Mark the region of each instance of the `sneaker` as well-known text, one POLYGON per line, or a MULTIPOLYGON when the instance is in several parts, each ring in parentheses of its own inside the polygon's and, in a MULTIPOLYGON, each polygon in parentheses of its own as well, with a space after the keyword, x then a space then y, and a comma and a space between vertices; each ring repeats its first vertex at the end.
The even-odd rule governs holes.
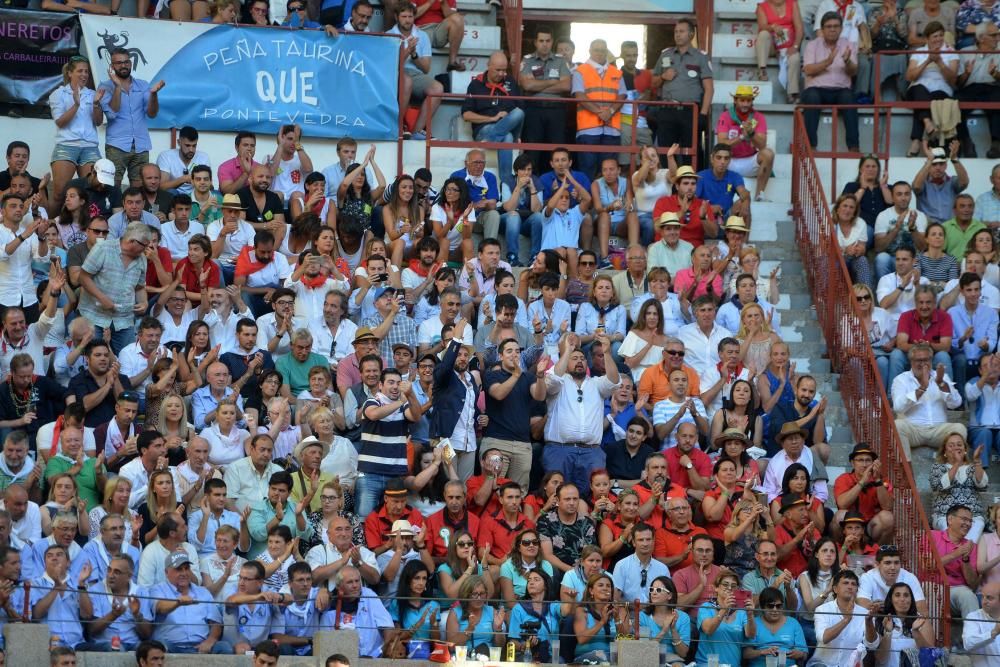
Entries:
POLYGON ((758 192, 755 198, 756 203, 757 202, 771 202, 772 200, 768 198, 764 192, 758 192))
POLYGON ((612 264, 609 257, 601 257, 598 263, 598 270, 612 268, 612 264))
POLYGON ((508 253, 506 259, 508 263, 512 267, 522 267, 523 265, 519 260, 518 254, 514 253, 508 253))
POLYGON ((410 132, 410 138, 408 139, 422 141, 426 140, 426 133, 421 131, 410 132))

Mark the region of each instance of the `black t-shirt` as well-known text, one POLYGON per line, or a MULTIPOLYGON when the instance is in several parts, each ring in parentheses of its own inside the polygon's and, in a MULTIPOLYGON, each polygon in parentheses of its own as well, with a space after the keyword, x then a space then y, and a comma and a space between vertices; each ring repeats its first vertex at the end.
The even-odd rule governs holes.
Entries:
MULTIPOLYGON (((463 103, 461 112, 470 111, 488 117, 494 117, 501 111, 509 112, 521 105, 520 100, 511 100, 508 96, 517 96, 521 94, 513 78, 507 77, 501 85, 501 89, 493 88, 488 88, 482 77, 486 77, 485 73, 480 77, 473 78, 467 89, 467 94, 471 96, 476 95, 491 96, 487 99, 469 97, 463 103)), ((485 123, 472 123, 473 135, 477 132, 485 123)))
MULTIPOLYGON (((0 191, 4 191, 10 189, 11 179, 11 174, 9 169, 6 169, 0 172, 0 191)), ((30 181, 33 193, 37 193, 42 179, 30 175, 30 173, 25 172, 30 181)), ((17 6, 27 6, 25 5, 14 5, 17 6)), ((0 6, 4 6, 1 2, 0 6)))
POLYGON ((275 192, 268 190, 265 195, 265 205, 263 210, 258 209, 256 202, 249 187, 244 187, 237 192, 242 206, 246 207, 246 220, 251 223, 259 223, 270 222, 275 216, 283 213, 284 208, 281 199, 275 192))
POLYGON ((642 444, 634 457, 630 456, 623 440, 605 447, 606 461, 606 468, 613 479, 641 479, 645 467, 646 459, 656 451, 647 444, 642 444))
POLYGON ((533 399, 530 394, 531 387, 535 380, 535 373, 522 373, 512 390, 502 401, 498 401, 490 395, 489 390, 492 385, 505 382, 511 377, 511 373, 501 369, 486 372, 483 380, 486 393, 486 410, 489 420, 485 433, 485 437, 522 442, 531 442, 530 420, 524 418, 531 413, 533 399))
POLYGON ((115 209, 119 209, 123 207, 121 191, 113 186, 106 186, 100 191, 93 188, 85 178, 79 178, 69 181, 67 186, 82 188, 86 193, 88 200, 90 217, 101 216, 108 217, 112 215, 115 209))
POLYGON ((169 193, 163 190, 159 190, 153 203, 152 204, 144 198, 144 204, 143 209, 148 212, 155 214, 153 210, 153 204, 157 204, 159 212, 161 212, 165 215, 169 214, 173 201, 173 196, 169 193))
MULTIPOLYGON (((103 401, 87 411, 84 422, 85 426, 94 428, 109 421, 114 418, 116 398, 114 390, 108 392, 103 401)), ((93 377, 88 370, 84 369, 71 379, 68 388, 69 392, 75 395, 77 401, 82 405, 84 396, 94 392, 99 388, 93 377)), ((132 388, 129 378, 123 374, 119 374, 119 379, 123 389, 128 390, 132 388)))
POLYGON ((27 432, 30 436, 31 449, 34 450, 35 436, 41 425, 55 421, 62 413, 65 406, 66 391, 56 382, 44 376, 36 376, 29 398, 30 406, 25 406, 23 398, 19 400, 21 408, 17 407, 11 392, 11 385, 9 381, 0 384, 0 419, 5 421, 18 419, 24 415, 26 411, 33 410, 36 415, 36 419, 28 425, 17 427, 27 432))

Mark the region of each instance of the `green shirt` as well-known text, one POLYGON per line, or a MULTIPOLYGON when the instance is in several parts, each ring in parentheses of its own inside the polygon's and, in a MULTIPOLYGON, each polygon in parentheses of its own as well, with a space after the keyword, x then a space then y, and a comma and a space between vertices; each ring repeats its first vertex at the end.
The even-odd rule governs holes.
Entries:
MULTIPOLYGON (((275 517, 276 513, 272 504, 265 498, 253 504, 252 509, 247 521, 248 531, 252 541, 250 550, 247 556, 249 560, 254 559, 267 548, 267 526, 275 517)), ((307 520, 303 531, 297 529, 297 516, 295 512, 295 503, 289 499, 286 503, 284 514, 280 523, 290 528, 292 538, 301 537, 307 541, 312 535, 313 529, 307 520)))
POLYGON ((944 222, 943 226, 946 235, 945 246, 945 252, 949 255, 953 257, 961 264, 969 242, 978 231, 988 229, 985 224, 977 220, 973 220, 964 231, 960 229, 955 219, 953 218, 944 222))
POLYGON ((311 369, 316 366, 329 367, 329 363, 326 358, 314 352, 311 352, 304 362, 297 361, 291 353, 283 355, 276 363, 276 369, 281 375, 285 384, 290 386, 291 396, 296 396, 300 393, 309 389, 308 374, 311 369))
MULTIPOLYGON (((84 462, 82 469, 74 478, 79 489, 78 496, 86 502, 88 513, 94 508, 101 504, 101 497, 97 482, 96 463, 96 458, 88 457, 84 462)), ((44 471, 44 493, 48 492, 49 480, 56 475, 68 472, 77 462, 65 456, 58 454, 49 459, 44 471)))

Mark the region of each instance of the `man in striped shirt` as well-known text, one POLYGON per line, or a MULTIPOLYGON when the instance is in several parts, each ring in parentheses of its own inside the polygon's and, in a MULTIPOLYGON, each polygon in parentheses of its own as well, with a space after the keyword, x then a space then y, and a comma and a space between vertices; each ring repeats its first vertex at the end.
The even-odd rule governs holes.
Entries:
POLYGON ((402 379, 400 372, 395 367, 382 370, 378 393, 364 402, 362 409, 361 449, 358 461, 358 476, 356 492, 356 510, 359 516, 365 517, 375 510, 389 479, 403 477, 409 474, 406 448, 411 423, 418 421, 421 415, 421 405, 414 393, 410 382, 402 379))

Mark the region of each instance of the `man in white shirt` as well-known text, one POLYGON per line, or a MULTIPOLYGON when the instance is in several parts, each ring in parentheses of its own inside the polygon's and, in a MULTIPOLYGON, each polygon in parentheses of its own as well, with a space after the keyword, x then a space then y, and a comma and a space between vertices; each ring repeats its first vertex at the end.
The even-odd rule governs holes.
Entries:
POLYGON ((363 579, 371 586, 377 585, 381 576, 377 561, 373 552, 363 545, 352 544, 352 526, 346 518, 337 516, 329 521, 327 537, 322 544, 312 547, 306 555, 306 561, 312 569, 314 585, 325 583, 330 590, 335 589, 337 576, 345 566, 352 565, 360 571, 363 579))
POLYGON ((271 306, 273 310, 257 319, 258 331, 257 346, 268 351, 274 359, 289 352, 290 348, 290 334, 297 329, 307 327, 309 323, 302 319, 293 315, 296 298, 294 291, 286 287, 281 287, 274 290, 271 295, 271 306))
POLYGON ((562 472, 565 480, 576 484, 582 495, 589 494, 590 487, 588 471, 604 467, 606 456, 599 446, 603 437, 604 401, 610 397, 620 380, 618 369, 613 357, 610 344, 606 336, 597 337, 605 356, 606 376, 589 376, 585 356, 578 346, 578 337, 571 333, 563 336, 559 361, 546 377, 549 417, 545 426, 543 456, 543 468, 562 472))
POLYGON ((251 438, 249 448, 249 456, 239 459, 226 467, 224 478, 226 484, 230 508, 240 511, 267 496, 268 484, 271 475, 284 470, 272 462, 274 443, 268 434, 259 434, 251 438))
POLYGON ((210 311, 206 313, 203 319, 210 329, 210 339, 212 346, 221 345, 220 354, 237 347, 236 334, 235 330, 237 322, 244 318, 253 318, 252 313, 242 299, 240 291, 236 286, 230 285, 225 288, 212 288, 209 294, 210 311))
POLYGON ((894 253, 895 270, 882 276, 878 282, 876 293, 877 305, 887 311, 896 324, 901 314, 915 308, 915 288, 919 285, 925 285, 929 283, 928 279, 920 275, 920 271, 915 265, 915 251, 906 245, 896 249, 894 253))
POLYGON ((277 140, 277 149, 272 163, 275 167, 271 188, 288 204, 293 196, 304 196, 304 181, 307 174, 313 173, 313 164, 301 142, 302 130, 298 124, 281 125, 277 140))
POLYGON ((194 546, 185 541, 187 534, 187 524, 183 516, 177 512, 161 515, 157 523, 157 539, 149 544, 143 549, 138 566, 137 584, 142 587, 148 587, 166 581, 165 566, 168 556, 177 551, 183 550, 189 558, 193 575, 198 581, 201 577, 197 552, 194 546))
POLYGON ((678 332, 678 337, 684 344, 686 352, 686 362, 701 376, 705 374, 708 368, 719 362, 718 351, 718 346, 722 339, 734 336, 732 332, 716 323, 716 304, 714 298, 709 295, 703 295, 694 300, 691 307, 696 321, 681 327, 678 332))
MULTIPOLYGON (((187 298, 184 291, 175 279, 160 296, 153 308, 152 313, 163 328, 160 340, 163 345, 167 345, 171 343, 184 343, 190 323, 198 319, 202 319, 208 311, 209 306, 208 299, 198 308, 188 307, 190 303, 187 298)), ((74 320, 74 325, 79 320, 74 320)))
POLYGON ((928 613, 928 605, 925 599, 920 582, 913 574, 902 567, 900 553, 895 545, 886 544, 879 547, 875 557, 876 561, 876 567, 866 572, 860 577, 857 603, 870 610, 875 602, 883 602, 890 588, 897 583, 909 584, 919 615, 926 617, 928 613))
POLYGON ((912 199, 912 188, 908 181, 897 181, 891 188, 893 206, 880 212, 876 219, 874 229, 874 246, 877 253, 875 263, 877 280, 895 270, 894 252, 901 247, 912 247, 919 251, 926 250, 925 232, 928 223, 925 214, 910 207, 912 199))
POLYGON ((941 363, 933 372, 931 368, 933 352, 928 344, 918 343, 911 347, 908 356, 912 369, 896 376, 892 383, 890 394, 896 418, 895 422, 907 460, 909 461, 912 447, 923 446, 938 447, 950 434, 957 433, 966 438, 966 425, 959 423, 949 423, 947 419, 947 409, 956 410, 961 405, 962 399, 955 385, 947 375, 941 363))
MULTIPOLYGON (((21 226, 25 211, 25 202, 16 194, 9 193, 0 198, 0 207, 3 213, 2 225, 0 225, 0 308, 4 309, 17 306, 24 309, 30 321, 34 322, 38 317, 38 304, 31 268, 31 263, 34 257, 45 258, 49 253, 48 246, 43 236, 50 223, 46 220, 35 220, 22 231, 21 226)), ((39 346, 46 335, 42 333, 39 337, 39 346)), ((44 367, 36 359, 36 368, 44 367)), ((3 375, 8 371, 4 368, 3 375)))
MULTIPOLYGON (((17 306, 7 307, 0 319, 3 324, 3 332, 0 336, 0 378, 7 376, 10 372, 10 363, 13 357, 20 353, 28 354, 32 359, 36 369, 45 369, 44 344, 46 336, 55 322, 55 314, 58 298, 49 298, 45 309, 40 315, 37 322, 29 325, 26 322, 26 309, 17 306)), ((37 304, 28 308, 33 308, 37 314, 37 304)))
POLYGON ((222 212, 222 218, 208 225, 206 233, 212 243, 212 257, 219 262, 227 285, 232 284, 234 276, 236 259, 245 246, 252 245, 255 234, 253 226, 243 218, 244 207, 238 195, 234 194, 229 194, 224 196, 221 206, 222 212))
POLYGON ((269 230, 260 230, 255 235, 252 250, 244 249, 238 261, 233 284, 242 289, 247 303, 255 318, 263 315, 269 308, 268 303, 272 292, 281 285, 291 272, 288 262, 283 254, 275 252, 275 237, 269 230))
MULTIPOLYGON (((984 278, 987 264, 985 258, 981 253, 974 251, 966 251, 959 275, 967 272, 977 274, 981 279, 981 294, 979 298, 980 303, 994 310, 1000 309, 1000 291, 984 278)), ((951 279, 946 283, 939 296, 938 303, 941 310, 948 310, 961 301, 960 277, 951 279)))
MULTIPOLYGON (((338 162, 323 169, 321 173, 325 176, 326 190, 325 196, 336 201, 336 195, 339 187, 347 173, 347 167, 356 162, 357 148, 357 141, 350 137, 343 137, 337 143, 336 150, 338 158, 338 162)), ((366 167, 366 178, 369 183, 376 183, 376 178, 373 170, 370 165, 366 167)))
POLYGON ((1000 583, 992 582, 983 585, 981 589, 982 599, 982 607, 964 618, 962 644, 970 660, 972 667, 1000 667, 1000 610, 1000 583))
POLYGON ((327 292, 323 305, 323 315, 322 320, 314 320, 311 328, 313 335, 313 352, 325 356, 328 360, 331 370, 335 373, 340 360, 354 352, 352 345, 358 326, 346 317, 348 308, 347 295, 339 291, 327 292))
POLYGON ((172 259, 175 264, 188 256, 188 243, 195 234, 206 234, 205 226, 200 222, 189 220, 192 209, 192 202, 190 196, 186 194, 180 194, 173 198, 172 207, 173 219, 163 223, 161 229, 161 240, 160 245, 169 251, 172 259))
MULTIPOLYGON (((461 308, 461 294, 457 288, 450 287, 442 290, 439 296, 440 311, 438 315, 425 320, 419 327, 417 334, 418 357, 428 353, 438 354, 445 349, 446 343, 442 336, 442 328, 447 325, 454 325, 461 308)), ((464 334, 460 339, 463 344, 473 345, 473 333, 471 325, 462 329, 464 334)))
MULTIPOLYGON (((147 500, 148 493, 148 485, 149 475, 158 470, 167 469, 174 473, 173 469, 168 466, 166 455, 167 451, 165 438, 153 429, 141 432, 137 438, 136 445, 138 456, 121 467, 119 475, 128 479, 131 483, 131 490, 129 500, 129 508, 136 508, 147 500)), ((175 474, 174 484, 176 498, 179 503, 182 498, 175 474)))
POLYGON ((160 187, 165 190, 172 190, 187 195, 191 195, 192 189, 191 169, 198 165, 211 166, 211 160, 207 153, 197 150, 199 134, 196 128, 189 126, 184 126, 178 131, 177 148, 164 150, 157 156, 156 163, 162 172, 160 187))
POLYGON ((307 259, 300 261, 295 270, 284 280, 284 287, 293 291, 295 296, 294 311, 296 316, 305 320, 319 319, 322 314, 322 307, 326 294, 333 290, 350 291, 350 283, 346 277, 336 278, 332 276, 330 258, 321 256, 317 250, 310 250, 303 253, 307 259))
POLYGON ((782 494, 782 482, 785 470, 793 463, 800 463, 809 471, 812 484, 811 494, 822 502, 826 501, 829 493, 825 468, 805 445, 806 431, 793 422, 786 422, 775 439, 783 449, 770 459, 763 479, 762 490, 767 495, 769 503, 782 494))
POLYGON ((160 344, 164 326, 155 318, 147 316, 140 321, 137 340, 123 348, 119 355, 119 361, 121 365, 121 372, 129 378, 132 388, 139 393, 140 412, 145 412, 145 389, 152 381, 151 372, 156 362, 163 358, 172 358, 172 353, 166 348, 160 344))
POLYGON ((5 490, 3 500, 3 509, 10 514, 11 522, 11 534, 27 545, 31 545, 42 538, 41 529, 41 519, 39 506, 34 502, 29 500, 27 491, 22 484, 13 484, 5 490))
POLYGON ((807 663, 807 667, 838 667, 849 664, 849 656, 862 643, 872 652, 879 647, 881 632, 875 631, 876 640, 870 644, 865 639, 866 625, 874 622, 876 610, 868 610, 857 604, 858 576, 852 569, 842 569, 833 577, 833 587, 834 599, 817 607, 815 614, 815 629, 817 641, 816 651, 807 663))

